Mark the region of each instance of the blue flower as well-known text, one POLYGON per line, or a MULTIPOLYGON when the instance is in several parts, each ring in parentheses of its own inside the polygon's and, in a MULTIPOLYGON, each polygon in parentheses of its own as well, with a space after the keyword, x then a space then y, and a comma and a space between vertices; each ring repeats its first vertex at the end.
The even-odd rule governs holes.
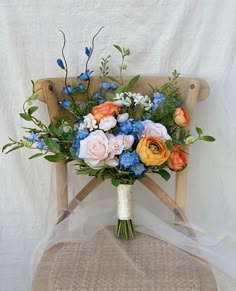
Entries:
POLYGON ((97 91, 94 95, 93 97, 94 99, 98 99, 101 95, 101 92, 97 91))
POLYGON ((76 134, 76 138, 81 139, 82 139, 86 138, 89 134, 90 133, 86 130, 78 130, 76 134))
POLYGON ((75 152, 75 156, 78 158, 79 158, 80 150, 80 146, 78 147, 77 148, 75 152))
POLYGON ((29 140, 34 143, 34 142, 38 141, 39 137, 38 133, 31 132, 28 138, 28 140, 29 140))
POLYGON ((133 161, 133 165, 134 164, 140 163, 139 155, 135 152, 130 153, 132 154, 133 161))
POLYGON ((45 150, 46 149, 46 145, 44 140, 43 139, 39 141, 36 143, 37 148, 39 148, 41 150, 45 150))
POLYGON ((99 104, 101 104, 105 103, 106 100, 103 98, 102 98, 98 100, 99 104))
POLYGON ((146 111, 143 115, 143 120, 150 120, 151 118, 151 114, 147 112, 146 111))
POLYGON ((61 66, 61 69, 65 69, 64 63, 63 63, 62 59, 57 59, 57 63, 60 68, 61 66))
POLYGON ((134 134, 142 134, 144 130, 144 126, 142 122, 140 121, 134 121, 132 125, 133 126, 132 130, 134 134))
POLYGON ((72 143, 72 147, 75 149, 77 149, 80 145, 80 140, 76 138, 75 138, 72 143))
POLYGON ((128 168, 133 165, 134 160, 133 157, 132 153, 128 152, 125 152, 121 154, 120 159, 120 165, 124 167, 124 168, 128 168))
POLYGON ((83 92, 85 88, 84 84, 80 83, 77 87, 80 92, 83 92))
POLYGON ((131 166, 131 170, 133 171, 136 176, 140 176, 145 170, 146 169, 143 163, 137 163, 131 166))
POLYGON ((61 107, 64 109, 68 109, 70 107, 71 103, 72 102, 67 99, 63 99, 61 103, 61 107))
POLYGON ((85 53, 88 57, 91 56, 92 52, 92 48, 90 47, 91 48, 85 47, 85 53))
POLYGON ((133 129, 132 122, 129 120, 122 122, 119 123, 120 128, 120 132, 123 134, 127 134, 132 133, 133 129))
POLYGON ((114 90, 118 87, 117 84, 113 83, 110 83, 110 89, 114 90))
POLYGON ((66 94, 70 95, 74 93, 74 88, 70 85, 65 86, 67 87, 63 87, 63 92, 66 94))
POLYGON ((165 97, 162 93, 158 92, 155 92, 153 95, 153 107, 151 107, 155 110, 158 108, 165 99, 165 97))
POLYGON ((88 68, 88 71, 87 69, 85 73, 81 73, 79 77, 78 78, 82 80, 87 81, 90 79, 90 75, 94 72, 92 70, 91 72, 88 68))
POLYGON ((100 86, 101 89, 105 90, 109 90, 110 88, 110 83, 101 83, 100 86))

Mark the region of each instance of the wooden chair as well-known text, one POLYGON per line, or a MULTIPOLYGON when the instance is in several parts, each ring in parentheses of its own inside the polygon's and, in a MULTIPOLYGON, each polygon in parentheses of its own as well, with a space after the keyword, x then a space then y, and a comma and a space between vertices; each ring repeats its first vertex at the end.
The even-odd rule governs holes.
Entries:
MULTIPOLYGON (((198 290, 213 291, 217 290, 215 279, 208 264, 200 259, 191 260, 191 255, 158 239, 142 234, 138 234, 136 238, 128 243, 120 242, 127 251, 132 254, 132 246, 136 249, 141 248, 146 245, 153 246, 147 250, 147 259, 152 260, 152 278, 155 287, 146 287, 140 281, 142 276, 137 276, 137 274, 129 274, 129 277, 135 281, 134 286, 125 289, 125 285, 121 288, 121 277, 113 280, 107 275, 100 274, 101 265, 91 272, 97 272, 99 275, 99 280, 91 285, 91 278, 83 273, 83 278, 79 275, 81 271, 78 260, 74 261, 77 267, 78 276, 73 272, 69 275, 66 271, 69 265, 73 265, 73 260, 76 256, 81 258, 78 254, 89 252, 89 248, 101 243, 101 247, 105 244, 107 248, 111 247, 107 241, 104 232, 99 232, 92 240, 90 244, 78 243, 70 243, 60 244, 53 247, 45 252, 36 272, 33 283, 33 291, 91 290, 130 290, 155 290, 168 291, 175 290, 184 291, 190 290, 194 291, 198 290), (181 261, 182 266, 181 270, 176 267, 176 260, 181 261), (71 257, 63 260, 63 256, 65 257, 69 249, 71 250, 71 257), (78 286, 85 284, 87 279, 89 286, 83 288, 78 286), (62 259, 58 264, 58 256, 62 259), (49 276, 45 276, 48 271, 49 276)), ((56 163, 57 197, 58 223, 65 219, 85 197, 99 186, 103 181, 102 179, 92 178, 88 184, 78 193, 74 197, 71 201, 68 201, 67 176, 67 167, 64 162, 56 163)), ((139 181, 156 196, 172 211, 175 216, 176 220, 187 222, 185 214, 187 173, 187 167, 185 170, 176 174, 175 200, 170 197, 164 190, 147 175, 139 181)), ((64 85, 64 78, 53 78, 49 79, 43 79, 36 82, 36 89, 42 88, 38 94, 40 101, 46 103, 51 121, 55 116, 61 114, 66 114, 59 104, 65 97, 61 90, 64 85)), ((209 85, 203 80, 198 78, 180 77, 178 83, 181 95, 184 99, 185 107, 192 121, 197 102, 205 100, 209 94, 209 85)), ((159 86, 168 81, 167 77, 157 76, 145 76, 134 86, 133 91, 147 94, 149 91, 148 83, 159 86)), ((109 266, 108 258, 101 252, 99 260, 99 264, 103 264, 109 266)), ((91 87, 97 86, 99 82, 98 78, 94 77, 91 81, 91 87)), ((68 78, 68 84, 78 84, 75 78, 68 78)), ((121 271, 121 266, 118 261, 116 272, 121 271)), ((75 97, 78 100, 84 97, 79 95, 75 97)), ((82 262, 86 261, 86 257, 84 257, 82 262)), ((135 262, 136 257, 132 258, 135 262)))

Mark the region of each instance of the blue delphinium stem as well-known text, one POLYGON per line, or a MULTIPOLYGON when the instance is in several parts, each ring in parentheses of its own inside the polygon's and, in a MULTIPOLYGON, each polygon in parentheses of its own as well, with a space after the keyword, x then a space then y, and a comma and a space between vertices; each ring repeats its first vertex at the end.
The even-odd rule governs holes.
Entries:
POLYGON ((58 30, 62 33, 63 37, 62 55, 64 61, 65 67, 65 87, 67 90, 68 95, 70 96, 74 104, 74 99, 72 95, 67 88, 67 84, 68 72, 68 67, 66 59, 64 53, 65 46, 66 44, 66 39, 65 34, 62 30, 58 30))

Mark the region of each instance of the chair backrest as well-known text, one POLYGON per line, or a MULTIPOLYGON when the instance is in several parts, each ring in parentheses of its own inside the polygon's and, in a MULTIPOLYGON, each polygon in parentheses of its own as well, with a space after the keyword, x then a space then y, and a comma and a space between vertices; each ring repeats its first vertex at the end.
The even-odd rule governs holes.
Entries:
MULTIPOLYGON (((58 162, 56 166, 57 192, 57 205, 59 221, 63 220, 77 205, 77 200, 81 200, 83 199, 102 182, 102 179, 93 178, 75 197, 72 201, 68 202, 67 179, 67 165, 63 162, 58 162)), ((172 210, 178 219, 185 220, 186 191, 187 179, 187 167, 184 171, 176 173, 176 182, 175 201, 153 181, 147 176, 139 182, 142 183, 159 198, 160 198, 167 207, 172 210)), ((42 89, 38 91, 38 99, 47 104, 47 105, 50 118, 53 122, 54 116, 61 115, 67 115, 68 113, 62 109, 59 102, 63 100, 66 96, 61 90, 65 86, 65 82, 64 78, 39 79, 35 84, 35 89, 42 89)), ((193 121, 194 112, 197 102, 205 100, 208 96, 210 91, 207 82, 202 79, 191 77, 180 77, 178 81, 178 85, 180 93, 184 101, 184 105, 190 117, 191 123, 189 124, 187 129, 191 129, 191 125, 193 121)), ((150 92, 149 83, 155 86, 160 86, 168 81, 168 78, 163 76, 143 76, 133 88, 132 91, 146 94, 150 92)), ((91 79, 91 90, 98 87, 100 80, 97 76, 91 79)), ((77 79, 68 77, 67 84, 76 85, 78 84, 77 79)), ((73 97, 77 100, 82 100, 85 96, 78 94, 73 97)), ((129 77, 124 78, 124 82, 129 79, 129 77)))

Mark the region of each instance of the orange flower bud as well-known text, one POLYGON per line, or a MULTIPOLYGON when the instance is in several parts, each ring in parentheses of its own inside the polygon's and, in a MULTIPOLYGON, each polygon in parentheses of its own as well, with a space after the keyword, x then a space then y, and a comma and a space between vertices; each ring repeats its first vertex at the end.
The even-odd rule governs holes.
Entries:
POLYGON ((189 122, 190 121, 186 111, 184 108, 180 107, 178 108, 176 108, 174 115, 174 120, 177 125, 182 126, 186 126, 189 122))
POLYGON ((163 164, 168 158, 170 154, 164 141, 163 142, 160 138, 153 136, 149 136, 141 139, 138 144, 136 150, 141 160, 145 165, 150 166, 157 166, 163 164))

